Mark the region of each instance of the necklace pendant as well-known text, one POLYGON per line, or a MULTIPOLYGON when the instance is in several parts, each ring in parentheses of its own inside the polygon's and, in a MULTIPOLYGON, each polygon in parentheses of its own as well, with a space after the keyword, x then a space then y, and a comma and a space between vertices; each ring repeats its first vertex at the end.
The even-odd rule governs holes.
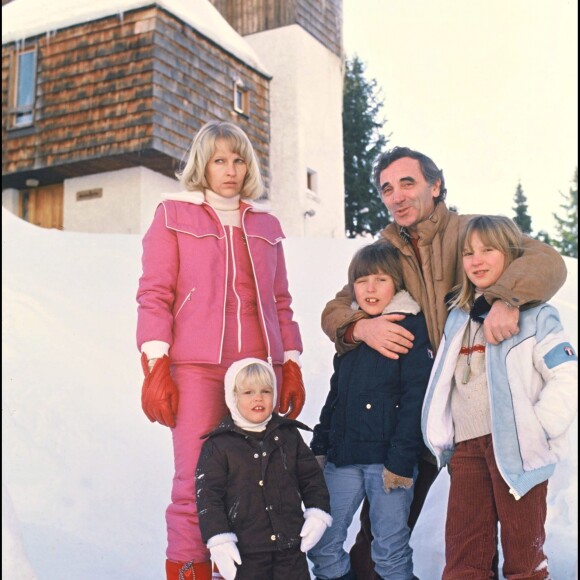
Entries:
POLYGON ((462 380, 462 384, 467 384, 469 380, 470 376, 470 367, 468 366, 466 366, 463 373, 462 380))

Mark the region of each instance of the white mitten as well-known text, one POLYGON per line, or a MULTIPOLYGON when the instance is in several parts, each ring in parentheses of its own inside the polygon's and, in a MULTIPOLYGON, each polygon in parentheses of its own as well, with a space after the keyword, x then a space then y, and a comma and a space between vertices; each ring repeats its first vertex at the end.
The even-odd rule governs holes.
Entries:
POLYGON ((241 565, 241 558, 236 545, 237 539, 236 535, 230 533, 216 535, 209 539, 207 546, 210 551, 212 561, 215 563, 220 573, 225 580, 234 580, 237 572, 236 564, 241 565))
POLYGON ((309 508, 305 510, 304 515, 305 521, 301 530, 300 535, 302 538, 300 548, 302 552, 306 552, 310 550, 319 542, 325 531, 332 523, 332 517, 327 513, 317 508, 309 508))

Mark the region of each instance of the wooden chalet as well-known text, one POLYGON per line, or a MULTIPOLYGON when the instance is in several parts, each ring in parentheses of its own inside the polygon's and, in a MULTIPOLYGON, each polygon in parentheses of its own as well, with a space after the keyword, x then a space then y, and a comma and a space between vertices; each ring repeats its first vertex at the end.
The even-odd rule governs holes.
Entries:
POLYGON ((281 221, 287 235, 344 237, 344 192, 342 148, 342 0, 99 0, 91 3, 61 0, 54 4, 38 0, 3 1, 2 84, 2 204, 31 224, 76 231, 112 233, 144 233, 162 193, 179 190, 175 175, 198 128, 209 119, 220 119, 236 123, 248 133, 260 160, 268 201, 281 221))
MULTIPOLYGON (((159 5, 151 5, 2 44, 2 188, 18 191, 18 214, 33 223, 47 227, 63 228, 63 182, 69 178, 135 167, 143 167, 172 178, 194 134, 205 121, 214 118, 235 122, 249 134, 259 156, 267 183, 269 162, 269 75, 249 65, 159 5), (22 76, 31 75, 24 83, 22 76)), ((82 202, 103 192, 89 190, 77 192, 82 202)))

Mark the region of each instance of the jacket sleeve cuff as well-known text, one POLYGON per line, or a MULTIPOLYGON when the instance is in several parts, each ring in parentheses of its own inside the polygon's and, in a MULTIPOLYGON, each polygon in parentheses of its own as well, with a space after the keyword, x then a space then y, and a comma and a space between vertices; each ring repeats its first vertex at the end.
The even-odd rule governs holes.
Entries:
POLYGON ((355 340, 354 335, 354 329, 355 323, 351 323, 350 325, 346 327, 343 337, 343 341, 348 344, 354 344, 362 342, 360 341, 355 340))
POLYGON ((300 351, 296 350, 290 350, 284 352, 284 363, 285 363, 289 360, 291 360, 296 363, 299 367, 301 367, 300 358, 300 351))
POLYGON ((169 353, 169 344, 163 341, 153 340, 142 343, 141 352, 146 354, 148 360, 154 358, 161 358, 169 353))
POLYGON ((331 515, 321 509, 312 507, 313 508, 307 508, 304 512, 304 517, 306 521, 310 517, 315 517, 319 519, 325 523, 327 527, 330 527, 332 524, 333 519, 332 519, 331 515))
POLYGON ((225 533, 219 534, 213 536, 208 540, 207 544, 207 548, 210 549, 222 544, 228 543, 232 542, 237 543, 238 540, 236 534, 232 533, 225 533))
POLYGON ((354 336, 354 326, 359 320, 369 317, 361 310, 355 310, 349 319, 337 328, 336 334, 335 345, 338 353, 342 354, 357 347, 361 341, 355 341, 354 336))

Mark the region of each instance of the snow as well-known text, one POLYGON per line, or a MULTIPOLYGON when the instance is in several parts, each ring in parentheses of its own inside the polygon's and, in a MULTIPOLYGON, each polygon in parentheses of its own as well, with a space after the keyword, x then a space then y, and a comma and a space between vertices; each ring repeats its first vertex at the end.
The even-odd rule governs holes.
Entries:
MULTIPOLYGON (((39 228, 22 221, 3 209, 2 255, 3 259, 3 375, 2 379, 3 495, 2 578, 6 580, 124 580, 128 579, 155 580, 164 577, 165 525, 164 512, 169 499, 172 471, 171 431, 147 420, 140 408, 141 371, 134 336, 136 320, 135 294, 140 273, 141 239, 140 235, 74 233, 39 228)), ((284 241, 296 317, 302 329, 305 351, 302 360, 308 399, 300 419, 313 426, 327 394, 334 345, 320 331, 320 314, 327 300, 344 284, 349 259, 365 240, 301 239, 284 241)), ((546 548, 553 578, 560 580, 577 579, 578 501, 577 420, 570 435, 571 452, 550 481, 546 548)), ((413 537, 415 572, 421 580, 439 579, 443 563, 443 545, 448 476, 443 471, 431 490, 413 537)), ((559 309, 573 344, 577 346, 577 260, 567 259, 568 281, 552 302, 559 309)), ((351 542, 359 525, 356 520, 348 537, 351 542)))
POLYGON ((264 74, 270 75, 252 48, 227 22, 208 0, 97 0, 61 0, 50 2, 43 0, 15 0, 2 7, 2 43, 16 42, 41 34, 50 35, 60 29, 106 17, 117 15, 122 19, 125 12, 148 6, 158 5, 176 16, 244 62, 264 74))

